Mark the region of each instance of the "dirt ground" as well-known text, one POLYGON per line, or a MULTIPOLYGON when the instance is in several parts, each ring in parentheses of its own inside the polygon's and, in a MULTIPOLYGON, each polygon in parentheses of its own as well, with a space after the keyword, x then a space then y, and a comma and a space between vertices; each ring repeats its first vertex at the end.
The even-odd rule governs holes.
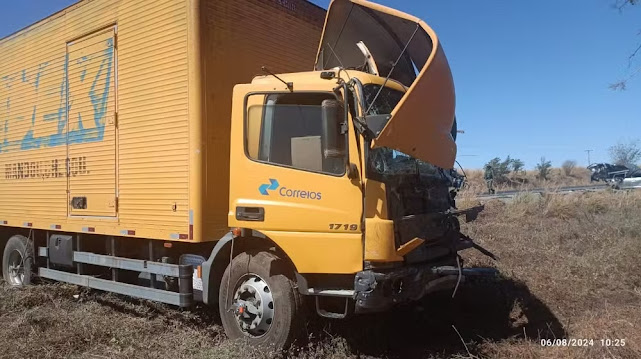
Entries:
POLYGON ((206 308, 182 311, 160 304, 136 300, 60 284, 41 284, 22 289, 0 286, 0 358, 243 358, 247 357, 354 358, 641 358, 641 194, 634 192, 605 192, 564 195, 546 195, 542 199, 525 195, 517 197, 512 203, 490 202, 477 221, 464 225, 464 231, 500 257, 497 264, 475 253, 465 253, 468 265, 495 266, 502 272, 500 278, 466 282, 452 300, 450 292, 434 295, 413 306, 401 307, 387 313, 356 317, 343 321, 311 319, 306 335, 310 340, 284 354, 250 349, 242 343, 226 340, 215 312, 206 308), (568 339, 568 346, 543 347, 540 339, 568 339))

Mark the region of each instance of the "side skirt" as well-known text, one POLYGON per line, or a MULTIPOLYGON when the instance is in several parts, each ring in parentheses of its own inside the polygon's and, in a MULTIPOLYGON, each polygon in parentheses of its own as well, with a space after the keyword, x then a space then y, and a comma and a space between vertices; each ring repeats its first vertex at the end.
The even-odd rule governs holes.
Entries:
MULTIPOLYGON (((98 278, 92 276, 72 273, 48 268, 39 268, 39 276, 45 278, 114 293, 161 302, 182 307, 190 307, 193 303, 193 290, 192 285, 193 267, 189 265, 176 265, 119 257, 101 255, 85 252, 73 252, 74 262, 106 267, 122 269, 174 277, 178 278, 179 286, 179 292, 175 292, 136 285, 98 278)), ((48 257, 47 247, 40 247, 38 251, 39 256, 48 257)))

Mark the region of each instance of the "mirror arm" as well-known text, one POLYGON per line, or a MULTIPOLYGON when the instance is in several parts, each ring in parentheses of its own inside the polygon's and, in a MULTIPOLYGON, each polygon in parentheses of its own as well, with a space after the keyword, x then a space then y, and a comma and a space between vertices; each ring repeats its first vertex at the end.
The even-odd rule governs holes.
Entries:
POLYGON ((362 117, 355 117, 353 120, 356 128, 359 133, 363 136, 366 142, 370 142, 375 138, 375 134, 373 132, 367 125, 364 118, 362 117))
MULTIPOLYGON (((345 141, 345 148, 349 150, 349 136, 347 136, 349 123, 349 98, 348 93, 354 87, 339 78, 339 84, 336 88, 332 89, 338 98, 343 101, 344 107, 344 120, 341 124, 341 134, 344 135, 345 141), (343 91, 343 96, 340 96, 340 91, 341 87, 343 91)), ((352 180, 360 180, 360 173, 356 164, 350 162, 349 156, 345 156, 345 163, 348 178, 352 180)), ((356 129, 360 133, 367 128, 361 121, 362 121, 358 116, 354 116, 353 121, 356 129)), ((354 93, 354 100, 356 104, 358 101, 354 93)), ((358 109, 358 108, 355 109, 355 113, 358 109)), ((359 153, 360 155, 360 148, 359 153)))
MULTIPOLYGON (((376 136, 372 130, 367 126, 365 119, 365 114, 362 116, 353 116, 353 122, 355 127, 359 134, 363 136, 366 142, 371 142, 376 136)), ((346 120, 348 115, 347 96, 348 90, 354 88, 352 80, 349 84, 341 80, 342 83, 336 88, 333 90, 336 92, 340 86, 344 88, 345 98, 344 100, 346 105, 345 108, 346 116, 346 120)), ((357 103, 359 102, 354 94, 354 102, 357 103)), ((347 126, 347 123, 344 124, 347 126)))
MULTIPOLYGON (((343 96, 342 96, 344 111, 344 118, 342 122, 341 121, 340 126, 341 135, 345 135, 348 131, 348 117, 349 113, 348 98, 348 87, 346 83, 341 79, 339 81, 340 83, 338 87, 333 90, 336 91, 339 87, 343 87, 343 96)), ((347 141, 347 135, 346 137, 346 147, 347 149, 349 144, 347 141)))

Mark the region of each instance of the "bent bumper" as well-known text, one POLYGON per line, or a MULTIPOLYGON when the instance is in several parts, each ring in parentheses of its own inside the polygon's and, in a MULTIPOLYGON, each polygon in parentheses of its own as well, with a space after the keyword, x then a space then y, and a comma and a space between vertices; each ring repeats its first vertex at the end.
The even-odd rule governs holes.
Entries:
POLYGON ((418 300, 430 293, 454 288, 458 283, 464 282, 466 276, 493 276, 498 272, 492 268, 460 268, 449 266, 437 266, 426 264, 403 267, 384 272, 371 270, 362 271, 356 274, 355 281, 355 313, 359 314, 384 311, 395 305, 418 300))

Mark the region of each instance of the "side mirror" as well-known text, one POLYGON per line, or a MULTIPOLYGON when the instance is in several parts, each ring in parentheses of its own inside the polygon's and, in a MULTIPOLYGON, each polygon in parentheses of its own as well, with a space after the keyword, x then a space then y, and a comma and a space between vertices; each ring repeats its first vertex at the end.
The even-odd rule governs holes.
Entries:
POLYGON ((345 137, 343 131, 343 123, 345 120, 344 106, 338 101, 328 99, 323 101, 321 106, 322 116, 322 139, 323 155, 325 159, 334 158, 344 158, 345 154, 345 137))
POLYGON ((451 131, 451 135, 454 141, 458 140, 457 139, 458 129, 457 120, 455 116, 453 122, 453 123, 451 131))

